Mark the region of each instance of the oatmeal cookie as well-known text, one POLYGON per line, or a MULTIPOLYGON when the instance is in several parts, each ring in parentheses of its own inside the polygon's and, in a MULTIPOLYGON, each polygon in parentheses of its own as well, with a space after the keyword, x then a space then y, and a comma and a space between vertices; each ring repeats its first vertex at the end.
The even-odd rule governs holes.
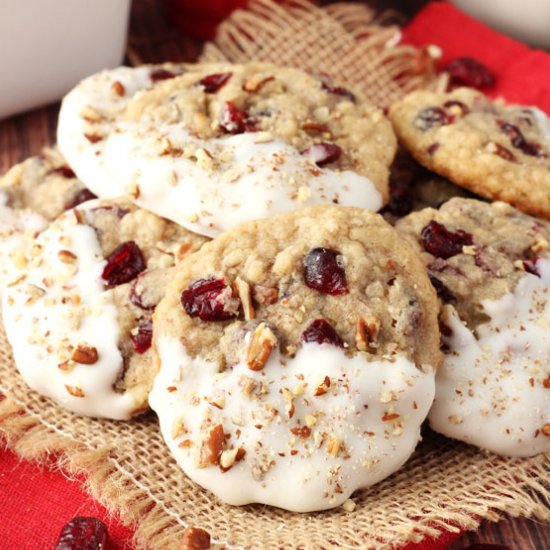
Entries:
POLYGON ((393 224, 402 217, 408 214, 428 207, 437 208, 452 197, 477 198, 474 194, 465 189, 454 184, 448 180, 426 169, 419 164, 407 153, 400 150, 391 166, 389 187, 390 191, 390 197, 388 203, 381 212, 386 221, 393 224))
POLYGON ((118 419, 125 419, 147 408, 147 396, 153 377, 151 341, 152 333, 152 313, 170 277, 170 268, 183 257, 199 247, 206 239, 136 207, 127 200, 90 201, 64 213, 39 235, 26 255, 26 264, 15 281, 6 288, 3 297, 3 314, 7 336, 12 346, 16 365, 28 385, 40 393, 52 398, 62 406, 79 414, 118 419))
POLYGON ((158 414, 164 438, 185 473, 226 502, 238 505, 256 501, 296 511, 321 510, 342 504, 356 489, 374 484, 398 469, 413 451, 419 438, 419 428, 433 400, 434 370, 440 361, 436 297, 419 259, 382 217, 362 209, 317 205, 305 210, 243 225, 217 238, 176 268, 173 280, 155 313, 155 343, 161 367, 150 396, 150 405, 158 414))
POLYGON ((401 144, 424 166, 483 197, 507 202, 527 213, 550 218, 550 121, 544 113, 536 108, 505 104, 489 100, 481 93, 471 89, 461 88, 446 94, 423 91, 413 93, 391 107, 389 115, 401 144))
POLYGON ((141 206, 199 233, 214 236, 244 221, 269 217, 317 203, 333 203, 377 210, 387 201, 389 166, 396 151, 396 140, 390 124, 382 112, 357 93, 335 85, 325 77, 311 75, 297 69, 280 68, 264 63, 250 63, 245 65, 203 64, 188 66, 180 76, 151 84, 144 69, 121 68, 95 75, 85 80, 64 99, 60 115, 58 139, 61 148, 78 174, 98 195, 125 194, 141 206))
POLYGON ((430 425, 436 431, 503 455, 528 456, 550 450, 550 224, 522 213, 503 202, 491 203, 455 198, 447 202, 438 210, 429 208, 403 218, 395 225, 416 247, 423 259, 443 307, 440 322, 445 358, 436 378, 436 398, 429 416, 430 425))
POLYGON ((24 250, 47 225, 51 221, 64 211, 81 202, 95 197, 77 178, 56 148, 45 148, 40 156, 32 157, 12 167, 0 180, 0 290, 10 280, 25 261, 24 250))

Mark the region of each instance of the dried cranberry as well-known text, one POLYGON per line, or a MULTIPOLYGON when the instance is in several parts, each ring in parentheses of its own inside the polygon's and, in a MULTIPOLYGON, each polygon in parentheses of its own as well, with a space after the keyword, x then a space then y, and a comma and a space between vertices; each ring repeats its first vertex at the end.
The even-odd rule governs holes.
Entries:
POLYGON ((102 273, 102 277, 110 286, 114 286, 126 283, 132 280, 141 272, 146 268, 146 263, 142 253, 138 245, 133 241, 128 241, 118 246, 106 259, 107 263, 102 273))
POLYGON ((540 278, 540 273, 536 265, 539 258, 538 256, 534 256, 523 261, 523 265, 526 272, 530 273, 540 278))
POLYGON ((302 152, 302 154, 310 158, 317 166, 321 167, 337 161, 340 157, 342 152, 341 148, 336 144, 328 142, 320 142, 312 145, 302 152))
POLYGON ((199 279, 193 282, 181 295, 181 302, 187 314, 193 317, 198 317, 204 321, 226 321, 239 316, 240 300, 234 296, 231 287, 226 285, 223 279, 211 279, 199 279))
POLYGON ((255 131, 255 121, 249 117, 248 113, 245 112, 236 107, 233 102, 227 101, 220 111, 219 120, 220 125, 227 133, 238 134, 248 131, 255 131))
POLYGON ((306 328, 302 334, 301 339, 304 342, 314 342, 320 344, 328 344, 340 347, 344 346, 343 342, 333 327, 324 319, 316 319, 306 328))
POLYGON ((135 334, 131 334, 130 337, 134 351, 137 353, 142 354, 146 352, 151 346, 152 337, 153 333, 153 327, 151 319, 144 319, 139 323, 137 333, 135 334))
POLYGON ((75 517, 64 526, 61 533, 54 550, 105 550, 108 548, 109 540, 107 527, 101 521, 96 518, 90 517, 75 517))
POLYGON ((65 211, 75 207, 80 204, 89 200, 97 198, 97 196, 88 189, 82 189, 75 194, 72 199, 65 204, 65 211))
POLYGON ((432 220, 421 230, 421 237, 425 250, 437 257, 446 259, 462 252, 462 246, 473 245, 473 236, 465 231, 459 230, 455 232, 449 231, 444 225, 432 220))
POLYGON ((514 154, 508 149, 500 144, 496 142, 490 142, 493 149, 492 152, 505 160, 513 162, 517 159, 514 154))
POLYGON ((307 286, 311 288, 330 295, 343 295, 349 292, 345 271, 339 260, 340 253, 336 250, 320 247, 311 250, 304 258, 304 279, 307 286))
POLYGON ((435 142, 428 146, 427 151, 430 156, 433 156, 440 146, 441 145, 437 142, 435 142))
POLYGON ((348 99, 353 102, 356 100, 355 95, 350 91, 343 87, 337 86, 333 86, 323 81, 322 85, 322 89, 332 94, 344 97, 348 99))
POLYGON ((60 175, 65 178, 70 179, 76 178, 76 174, 74 172, 69 166, 65 165, 53 169, 48 172, 50 174, 56 174, 60 175))
POLYGON ((158 69, 151 71, 150 75, 149 75, 152 82, 156 82, 171 79, 176 77, 177 76, 174 72, 166 70, 161 68, 162 69, 158 69))
POLYGON ((439 107, 429 107, 420 111, 415 118, 413 125, 423 131, 425 131, 433 127, 437 127, 447 125, 453 121, 454 117, 448 115, 445 110, 439 107))
POLYGON ((443 302, 447 303, 455 300, 455 297, 448 287, 438 278, 430 274, 429 277, 433 287, 434 287, 438 296, 443 302))
POLYGON ((225 85, 228 81, 232 75, 232 73, 218 73, 209 75, 201 79, 197 84, 201 85, 206 93, 215 93, 225 85))
POLYGON ((505 121, 499 120, 497 122, 502 131, 510 138, 512 145, 526 154, 532 156, 538 156, 541 150, 539 145, 528 142, 518 127, 505 121))
POLYGON ((478 88, 484 88, 494 85, 495 78, 489 68, 475 59, 470 57, 459 57, 448 63, 444 69, 449 73, 451 85, 463 85, 478 88))

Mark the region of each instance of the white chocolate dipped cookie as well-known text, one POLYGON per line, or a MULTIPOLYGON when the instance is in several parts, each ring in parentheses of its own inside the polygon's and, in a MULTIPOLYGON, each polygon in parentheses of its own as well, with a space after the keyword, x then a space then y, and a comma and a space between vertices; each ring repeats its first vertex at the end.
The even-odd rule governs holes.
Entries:
POLYGON ((139 205, 199 233, 212 237, 247 220, 265 218, 314 204, 323 203, 357 206, 376 211, 387 202, 389 167, 396 150, 396 140, 390 124, 379 110, 357 94, 332 84, 327 78, 310 75, 297 69, 279 68, 269 64, 250 63, 243 65, 189 65, 181 76, 151 84, 146 68, 122 68, 89 77, 65 97, 61 110, 58 133, 60 147, 77 173, 98 196, 127 195, 139 205))
POLYGON ((151 315, 162 294, 170 274, 170 268, 186 254, 198 248, 206 239, 136 207, 125 200, 90 201, 64 213, 38 236, 26 256, 26 264, 18 276, 6 289, 3 298, 3 319, 17 368, 28 385, 38 392, 53 399, 64 408, 83 415, 125 420, 147 408, 147 397, 154 375, 151 346, 152 328, 151 315))
POLYGON ((40 156, 32 157, 12 167, 0 180, 0 290, 15 277, 19 269, 24 266, 25 260, 24 251, 38 234, 54 219, 64 211, 80 203, 95 197, 77 178, 56 148, 45 148, 40 156))
POLYGON ((488 204, 479 201, 454 198, 444 204, 439 210, 427 209, 410 215, 398 222, 396 227, 418 247, 443 305, 440 322, 445 355, 444 362, 436 377, 436 397, 429 415, 430 427, 441 433, 505 456, 530 456, 550 450, 550 225, 522 213, 503 203, 488 204))
POLYGON ((161 366, 150 396, 150 405, 159 417, 162 434, 178 464, 190 478, 234 506, 257 502, 302 512, 326 509, 342 504, 355 490, 372 485, 396 471, 412 453, 420 437, 420 427, 433 401, 434 371, 440 361, 436 295, 417 256, 380 216, 361 209, 318 205, 295 213, 245 224, 216 238, 174 270, 173 280, 155 313, 155 344, 161 366))

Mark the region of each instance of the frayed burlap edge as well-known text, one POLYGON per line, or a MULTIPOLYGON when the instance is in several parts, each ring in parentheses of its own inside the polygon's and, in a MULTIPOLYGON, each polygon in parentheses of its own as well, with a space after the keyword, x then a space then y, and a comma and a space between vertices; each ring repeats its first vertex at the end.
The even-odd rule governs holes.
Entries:
POLYGON ((236 10, 219 26, 214 40, 205 45, 199 61, 243 63, 252 60, 269 62, 282 66, 291 66, 315 73, 327 73, 336 82, 358 89, 370 100, 381 107, 386 107, 413 90, 422 89, 444 90, 447 85, 447 77, 436 73, 437 49, 399 44, 401 34, 398 26, 385 24, 390 14, 376 16, 375 12, 363 4, 338 3, 319 8, 308 0, 286 0, 282 3, 271 0, 251 0, 246 10, 236 10))
POLYGON ((110 516, 119 520, 125 525, 135 530, 133 542, 137 548, 166 548, 182 537, 182 529, 188 527, 186 523, 165 509, 151 493, 111 458, 109 448, 91 449, 82 443, 58 432, 54 427, 44 424, 42 420, 31 413, 8 394, 0 393, 0 445, 3 438, 7 448, 23 459, 28 460, 60 470, 67 476, 81 482, 85 491, 97 501, 105 507, 110 516))

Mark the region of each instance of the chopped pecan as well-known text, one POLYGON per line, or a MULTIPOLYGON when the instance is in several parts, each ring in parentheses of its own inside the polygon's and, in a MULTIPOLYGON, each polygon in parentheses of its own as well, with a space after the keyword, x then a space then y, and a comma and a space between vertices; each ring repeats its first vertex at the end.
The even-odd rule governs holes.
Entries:
POLYGON ((119 81, 114 81, 111 86, 111 88, 115 94, 119 96, 119 97, 123 97, 125 94, 125 88, 123 84, 119 81))
POLYGON ((295 427, 290 429, 291 433, 301 438, 307 438, 311 435, 311 431, 310 427, 306 426, 302 426, 298 427, 295 427))
POLYGON ((242 460, 246 453, 245 449, 241 447, 236 448, 223 451, 220 458, 220 470, 225 473, 227 471, 236 463, 242 460))
POLYGON ((75 254, 68 250, 63 250, 63 249, 58 251, 58 258, 61 262, 66 263, 74 263, 77 258, 75 254))
POLYGON ((199 450, 198 463, 198 467, 202 468, 213 465, 217 465, 220 463, 220 459, 225 443, 225 436, 222 424, 218 424, 210 429, 206 437, 201 443, 199 450))
POLYGON ((246 321, 254 319, 256 315, 255 310, 252 304, 251 294, 251 290, 249 284, 245 281, 239 277, 235 278, 235 285, 236 293, 239 297, 241 301, 244 316, 246 321))
POLYGON ((314 392, 313 396, 320 396, 326 393, 331 384, 331 379, 327 376, 325 376, 323 382, 319 385, 317 387, 314 392))
POLYGON ((252 93, 256 93, 262 89, 268 82, 272 81, 276 78, 272 76, 267 77, 259 80, 257 76, 253 76, 246 81, 243 85, 243 90, 252 93))
POLYGON ((378 345, 377 343, 377 339, 380 327, 380 321, 373 317, 369 317, 366 319, 358 319, 356 326, 356 331, 355 340, 357 349, 361 351, 375 351, 378 345))
POLYGON ((254 298, 258 304, 263 305, 268 305, 276 303, 278 300, 278 289, 276 288, 263 285, 255 285, 253 291, 254 298))
POLYGON ((255 330, 248 346, 246 358, 246 363, 249 368, 254 371, 258 371, 262 370, 268 359, 273 349, 277 344, 277 338, 268 326, 263 321, 255 330))
POLYGON ((72 351, 71 359, 77 363, 84 364, 95 364, 98 360, 98 352, 95 347, 84 344, 78 344, 76 348, 72 351))
POLYGON ((65 385, 65 387, 68 393, 73 396, 81 398, 85 397, 85 394, 83 390, 77 386, 65 385))

